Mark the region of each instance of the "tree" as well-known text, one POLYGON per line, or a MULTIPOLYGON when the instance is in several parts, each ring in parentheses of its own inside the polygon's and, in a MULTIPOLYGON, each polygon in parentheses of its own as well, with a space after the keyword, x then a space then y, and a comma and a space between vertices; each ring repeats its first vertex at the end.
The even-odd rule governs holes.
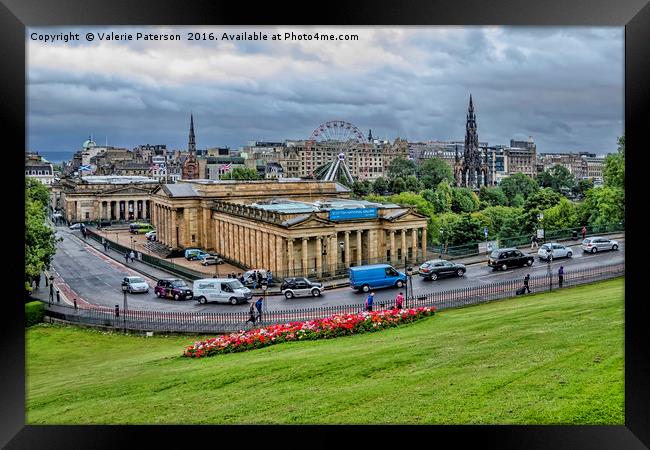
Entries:
POLYGON ((408 191, 412 192, 417 193, 421 190, 422 190, 422 183, 413 175, 411 175, 405 178, 405 190, 408 191))
POLYGON ((406 190, 406 184, 403 178, 399 177, 397 177, 390 182, 390 189, 393 193, 398 194, 406 190))
POLYGON ((619 223, 624 220, 624 206, 625 202, 623 189, 616 187, 604 186, 591 189, 586 194, 585 199, 580 206, 578 213, 579 220, 581 224, 587 224, 591 226, 599 226, 619 223))
POLYGON ((432 216, 435 212, 432 204, 427 201, 422 195, 411 192, 406 191, 399 194, 393 195, 388 198, 390 202, 402 205, 414 205, 417 212, 428 217, 432 216))
POLYGON ((483 230, 483 223, 477 218, 468 213, 461 214, 445 214, 440 216, 440 227, 443 231, 443 243, 450 245, 462 245, 483 240, 484 239, 483 230))
POLYGON ((56 251, 56 240, 55 232, 46 225, 46 216, 45 208, 48 202, 49 195, 46 187, 41 183, 32 179, 26 179, 25 213, 25 286, 28 291, 31 290, 31 280, 40 275, 45 269, 49 268, 52 259, 56 251))
POLYGON ((436 186, 435 195, 432 201, 434 207, 435 213, 443 213, 450 212, 452 207, 453 193, 453 189, 450 184, 447 180, 443 180, 436 186))
POLYGON ((586 192, 594 187, 594 183, 593 180, 589 179, 580 179, 576 184, 573 189, 573 193, 576 195, 583 196, 587 193, 586 192))
POLYGON ((572 190, 576 183, 575 176, 564 166, 559 164, 550 169, 550 173, 552 181, 551 188, 560 193, 572 190))
POLYGON ((365 180, 361 181, 355 181, 352 185, 352 190, 354 194, 360 197, 366 196, 372 192, 372 185, 369 180, 365 180))
POLYGON ((495 187, 481 186, 479 194, 479 198, 481 203, 481 207, 485 208, 491 206, 505 206, 509 204, 508 199, 503 191, 500 187, 495 187))
POLYGON ((624 190, 625 186, 625 136, 623 135, 618 140, 618 148, 616 154, 608 154, 605 159, 605 167, 603 171, 604 184, 608 187, 619 188, 624 190))
POLYGON ((523 213, 521 217, 523 228, 526 232, 534 232, 537 228, 539 224, 538 214, 558 204, 561 199, 561 195, 549 188, 543 188, 545 189, 540 189, 525 200, 523 207, 523 213))
POLYGON ((504 206, 491 206, 482 210, 480 213, 487 221, 487 225, 490 236, 498 236, 509 237, 509 235, 503 235, 502 232, 505 228, 509 220, 518 221, 523 211, 519 208, 515 208, 504 206))
POLYGON ((522 173, 516 173, 511 176, 504 178, 499 184, 499 186, 503 191, 509 201, 511 206, 515 206, 512 202, 517 194, 521 194, 525 200, 531 195, 540 189, 536 181, 530 177, 522 173))
POLYGON ((519 193, 515 195, 515 196, 510 203, 510 206, 514 208, 519 208, 523 207, 524 201, 524 196, 519 193))
POLYGON ((543 188, 548 187, 550 187, 549 188, 553 186, 553 178, 550 172, 546 170, 542 172, 537 174, 535 178, 538 183, 539 186, 543 188))
POLYGON ((221 175, 219 179, 226 180, 255 180, 259 179, 258 172, 254 169, 246 167, 235 167, 234 169, 221 175))
POLYGON ((398 157, 393 160, 389 165, 387 170, 389 178, 392 180, 399 177, 404 179, 410 175, 415 175, 417 167, 415 162, 404 158, 398 157))
POLYGON ((577 227, 579 225, 577 207, 566 198, 561 198, 558 204, 550 208, 545 209, 543 212, 542 227, 549 230, 557 229, 561 229, 577 227))
POLYGON ((448 163, 441 159, 436 157, 426 160, 419 166, 418 171, 419 178, 425 188, 435 188, 438 184, 444 180, 451 182, 454 180, 453 173, 448 163))
POLYGON ((452 201, 451 208, 453 212, 459 213, 464 212, 468 213, 479 210, 480 202, 476 195, 471 189, 467 188, 455 188, 452 192, 452 201))
POLYGON ((377 193, 378 194, 383 194, 388 191, 389 185, 389 183, 387 179, 383 177, 380 177, 376 178, 373 184, 373 192, 377 193))

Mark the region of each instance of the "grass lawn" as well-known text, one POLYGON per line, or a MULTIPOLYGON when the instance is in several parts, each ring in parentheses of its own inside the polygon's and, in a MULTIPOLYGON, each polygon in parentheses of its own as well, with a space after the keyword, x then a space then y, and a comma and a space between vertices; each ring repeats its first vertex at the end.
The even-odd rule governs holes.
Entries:
POLYGON ((193 359, 179 356, 196 338, 186 336, 154 337, 127 336, 67 326, 37 325, 26 330, 27 424, 223 424, 248 423, 300 424, 377 423, 467 424, 624 424, 624 282, 622 278, 595 284, 527 296, 467 308, 444 311, 416 323, 369 334, 327 340, 285 343, 248 352, 193 359))

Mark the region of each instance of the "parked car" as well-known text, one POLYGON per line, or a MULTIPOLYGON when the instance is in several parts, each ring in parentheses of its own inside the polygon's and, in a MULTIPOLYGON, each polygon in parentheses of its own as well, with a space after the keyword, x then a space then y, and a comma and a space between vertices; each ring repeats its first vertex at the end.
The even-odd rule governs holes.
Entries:
POLYGON ((510 267, 520 266, 520 267, 525 265, 532 266, 534 262, 534 257, 515 248, 501 248, 493 251, 490 255, 488 261, 488 266, 492 267, 494 271, 498 269, 505 270, 510 267))
POLYGON ((69 229, 74 230, 81 229, 83 225, 84 224, 79 223, 75 223, 71 225, 70 224, 69 229))
POLYGON ((252 294, 250 290, 241 284, 239 280, 228 278, 211 278, 207 279, 198 279, 193 282, 193 291, 194 297, 199 303, 204 304, 208 302, 222 302, 229 303, 234 305, 246 302, 252 298, 252 294))
POLYGON ((605 238, 601 237, 591 237, 583 240, 581 246, 584 252, 595 253, 599 251, 610 250, 618 250, 619 246, 618 241, 605 238))
POLYGON ((154 226, 152 224, 148 223, 139 223, 138 222, 130 224, 129 229, 130 233, 137 234, 142 233, 146 233, 154 230, 154 226))
POLYGON ((306 278, 302 277, 297 277, 295 278, 285 278, 280 288, 283 295, 288 299, 295 297, 312 295, 310 296, 316 297, 321 296, 324 289, 323 284, 313 282, 306 278))
POLYGON ((130 293, 149 293, 149 286, 143 278, 138 276, 129 276, 124 278, 121 284, 127 286, 127 291, 130 293))
POLYGON ((184 255, 187 260, 196 260, 208 255, 210 254, 200 249, 192 248, 194 249, 186 249, 184 255))
POLYGON ((157 239, 157 234, 156 230, 154 230, 147 232, 145 235, 146 239, 150 241, 156 241, 157 239))
POLYGON ((224 263, 224 260, 218 256, 214 255, 205 255, 201 260, 201 264, 205 266, 211 265, 222 264, 224 263))
POLYGON ((377 264, 373 265, 350 267, 348 271, 350 282, 350 287, 359 291, 368 292, 372 289, 391 287, 401 288, 405 285, 407 278, 405 274, 400 272, 390 265, 386 264, 377 264))
POLYGON ((435 280, 440 277, 456 276, 461 277, 466 273, 466 267, 462 264, 453 263, 445 260, 437 259, 433 260, 427 261, 419 267, 419 275, 426 280, 435 280))
POLYGON ((540 247, 538 251, 538 255, 540 260, 548 260, 550 255, 550 259, 565 258, 571 258, 573 254, 572 248, 556 243, 546 243, 540 247))
POLYGON ((168 279, 160 279, 154 289, 155 294, 160 298, 173 298, 174 300, 189 299, 193 298, 193 292, 183 280, 174 278, 168 279))

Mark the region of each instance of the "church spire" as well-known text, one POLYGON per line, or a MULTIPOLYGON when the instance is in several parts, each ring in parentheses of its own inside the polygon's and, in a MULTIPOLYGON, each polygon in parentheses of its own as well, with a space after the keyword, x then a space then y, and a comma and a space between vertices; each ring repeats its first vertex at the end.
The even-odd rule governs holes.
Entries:
POLYGON ((194 131, 193 118, 193 114, 191 113, 190 129, 189 134, 188 150, 191 152, 197 151, 196 150, 195 135, 194 131))
POLYGON ((370 128, 369 130, 368 139, 368 140, 371 144, 373 140, 373 138, 372 133, 370 128))

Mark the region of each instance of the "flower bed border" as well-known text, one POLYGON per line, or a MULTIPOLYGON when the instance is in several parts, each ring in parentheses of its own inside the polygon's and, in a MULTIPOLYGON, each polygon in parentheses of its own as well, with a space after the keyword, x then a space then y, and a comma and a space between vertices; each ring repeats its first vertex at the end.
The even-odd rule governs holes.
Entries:
POLYGON ((241 352, 266 347, 277 343, 310 340, 325 339, 371 332, 412 322, 435 314, 436 307, 420 307, 405 309, 389 309, 369 312, 365 311, 355 314, 340 314, 321 319, 281 324, 225 335, 203 341, 197 341, 192 345, 188 346, 183 353, 184 357, 198 358, 220 354, 241 352))

